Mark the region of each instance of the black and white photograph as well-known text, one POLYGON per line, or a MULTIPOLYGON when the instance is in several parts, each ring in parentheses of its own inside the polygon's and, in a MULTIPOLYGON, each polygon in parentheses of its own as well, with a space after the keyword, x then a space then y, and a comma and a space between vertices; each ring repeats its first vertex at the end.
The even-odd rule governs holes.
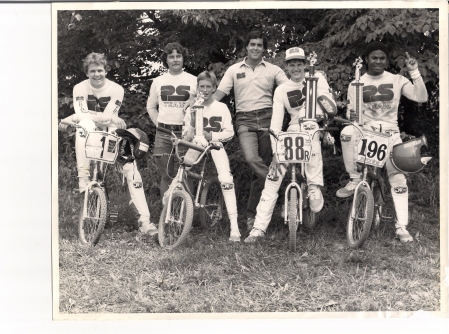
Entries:
POLYGON ((424 313, 432 317, 447 317, 447 286, 444 282, 447 258, 447 104, 440 106, 441 96, 447 93, 447 74, 440 71, 441 58, 447 63, 447 45, 440 44, 444 2, 401 1, 377 4, 373 2, 250 2, 152 3, 52 3, 52 258, 53 320, 110 319, 153 319, 360 318, 405 318, 424 313))

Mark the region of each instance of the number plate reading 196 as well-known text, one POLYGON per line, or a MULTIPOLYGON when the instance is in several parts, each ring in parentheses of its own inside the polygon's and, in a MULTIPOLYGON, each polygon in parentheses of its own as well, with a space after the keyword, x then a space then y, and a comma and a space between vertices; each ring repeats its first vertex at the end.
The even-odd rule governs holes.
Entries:
POLYGON ((86 157, 93 160, 102 161, 109 163, 115 163, 116 158, 118 153, 117 146, 119 139, 118 137, 112 134, 102 131, 93 131, 88 133, 88 135, 86 139, 85 148, 86 157))
POLYGON ((362 163, 373 166, 382 168, 386 161, 388 150, 389 135, 383 133, 370 131, 368 130, 363 130, 365 138, 361 140, 358 144, 358 149, 357 162, 362 163))
POLYGON ((277 142, 276 152, 277 156, 279 162, 283 163, 287 162, 296 163, 307 163, 310 161, 312 148, 311 143, 311 139, 308 133, 294 132, 283 132, 278 135, 279 140, 277 142))

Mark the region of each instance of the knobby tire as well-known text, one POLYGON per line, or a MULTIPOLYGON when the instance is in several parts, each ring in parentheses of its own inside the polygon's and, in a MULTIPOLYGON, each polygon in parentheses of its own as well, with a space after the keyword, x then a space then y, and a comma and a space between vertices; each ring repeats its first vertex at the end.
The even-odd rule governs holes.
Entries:
POLYGON ((87 216, 83 217, 83 206, 81 209, 79 224, 79 238, 82 244, 91 245, 95 246, 98 242, 104 229, 107 217, 107 200, 104 192, 100 187, 95 187, 88 191, 87 206, 87 216))
POLYGON ((289 249, 292 253, 296 251, 296 243, 297 221, 296 223, 298 213, 298 209, 297 190, 295 189, 291 189, 290 191, 290 195, 288 198, 287 208, 289 231, 289 249))
POLYGON ((201 193, 200 202, 201 207, 200 212, 200 222, 204 229, 208 230, 212 230, 219 226, 223 216, 223 210, 224 204, 223 193, 221 188, 221 184, 218 179, 218 177, 214 176, 206 181, 201 193))
POLYGON ((347 226, 347 241, 350 248, 355 249, 361 247, 367 238, 368 237, 373 219, 374 205, 374 201, 373 196, 370 189, 366 187, 362 186, 358 190, 356 196, 354 200, 355 214, 353 218, 351 216, 352 212, 350 210, 349 214, 347 226))

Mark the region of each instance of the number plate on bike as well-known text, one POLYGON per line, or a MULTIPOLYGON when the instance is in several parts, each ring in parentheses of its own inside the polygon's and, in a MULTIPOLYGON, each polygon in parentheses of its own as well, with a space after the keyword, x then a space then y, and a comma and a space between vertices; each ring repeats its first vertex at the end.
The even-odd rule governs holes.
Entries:
POLYGON ((383 167, 386 161, 388 150, 388 145, 390 136, 387 134, 363 129, 363 131, 365 138, 360 140, 358 144, 358 149, 357 162, 381 168, 383 167))
POLYGON ((85 145, 85 151, 86 157, 92 160, 102 161, 108 163, 115 163, 117 156, 118 151, 117 147, 119 142, 119 137, 110 133, 102 131, 92 131, 88 133, 85 145))
POLYGON ((276 151, 277 157, 279 162, 283 163, 287 162, 296 163, 308 163, 310 160, 312 147, 311 144, 311 138, 308 133, 296 132, 281 132, 278 136, 279 140, 277 142, 276 151))

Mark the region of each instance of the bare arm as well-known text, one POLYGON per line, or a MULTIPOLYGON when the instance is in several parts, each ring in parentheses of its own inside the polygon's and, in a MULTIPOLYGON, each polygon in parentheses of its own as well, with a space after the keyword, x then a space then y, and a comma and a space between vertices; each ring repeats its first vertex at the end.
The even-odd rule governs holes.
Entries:
POLYGON ((226 94, 223 92, 217 89, 213 95, 213 97, 216 101, 220 101, 228 94, 226 94))

